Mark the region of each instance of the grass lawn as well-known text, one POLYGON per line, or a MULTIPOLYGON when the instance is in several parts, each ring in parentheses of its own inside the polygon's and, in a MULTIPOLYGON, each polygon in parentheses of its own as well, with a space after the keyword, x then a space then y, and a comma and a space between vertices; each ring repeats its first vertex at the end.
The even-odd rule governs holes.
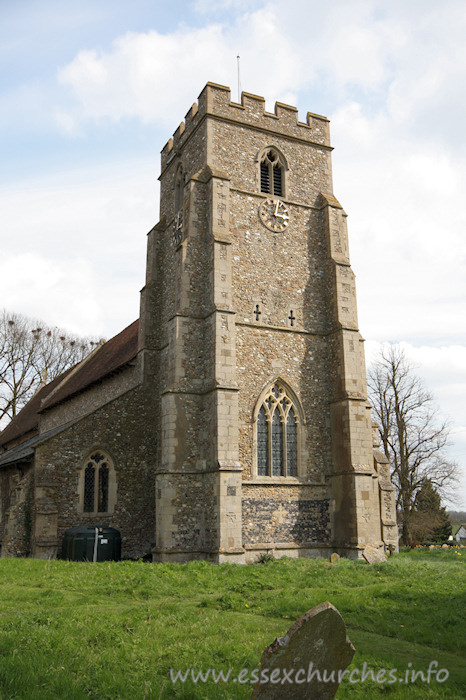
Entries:
POLYGON ((332 566, 324 560, 278 560, 267 564, 214 566, 200 561, 184 565, 129 562, 95 564, 24 559, 0 559, 0 700, 102 699, 185 698, 250 698, 253 685, 234 682, 171 682, 170 669, 184 671, 191 667, 198 671, 231 669, 231 679, 243 669, 257 669, 264 647, 286 632, 294 620, 316 604, 327 600, 337 607, 347 624, 349 636, 357 650, 350 668, 387 669, 397 669, 397 679, 414 669, 426 672, 432 660, 449 672, 448 680, 410 683, 342 682, 337 697, 446 698, 466 697, 464 567, 466 554, 464 550, 408 551, 378 565, 342 560, 332 566))

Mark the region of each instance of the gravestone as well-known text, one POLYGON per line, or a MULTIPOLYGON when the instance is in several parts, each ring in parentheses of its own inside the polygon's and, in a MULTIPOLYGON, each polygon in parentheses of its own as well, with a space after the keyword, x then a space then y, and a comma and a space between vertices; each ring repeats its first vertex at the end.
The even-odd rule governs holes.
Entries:
POLYGON ((329 700, 334 697, 342 679, 342 674, 352 660, 355 650, 347 636, 345 624, 337 609, 328 602, 324 602, 308 611, 292 625, 285 636, 277 639, 265 649, 261 660, 259 678, 252 695, 253 700, 306 700, 310 698, 318 700, 329 700))
POLYGON ((375 547, 367 544, 363 551, 363 556, 367 563, 372 564, 386 561, 386 557, 383 549, 375 547))
POLYGON ((340 560, 340 556, 336 553, 335 552, 331 554, 330 558, 331 564, 336 563, 340 560))

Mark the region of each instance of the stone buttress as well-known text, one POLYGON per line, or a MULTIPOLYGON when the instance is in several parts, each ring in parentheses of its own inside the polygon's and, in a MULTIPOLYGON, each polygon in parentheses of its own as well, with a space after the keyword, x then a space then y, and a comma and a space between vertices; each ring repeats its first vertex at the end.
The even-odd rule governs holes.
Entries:
POLYGON ((263 98, 243 92, 241 104, 231 103, 229 89, 209 82, 162 153, 160 222, 148 234, 147 280, 141 296, 139 363, 146 393, 155 408, 146 434, 157 446, 154 561, 206 558, 215 561, 253 562, 262 552, 293 556, 326 555, 332 551, 358 558, 367 544, 381 548, 394 520, 394 512, 387 512, 390 486, 386 468, 374 464, 370 410, 367 403, 363 341, 358 331, 354 277, 349 261, 345 214, 333 195, 328 119, 309 113, 305 123, 298 121, 297 109, 277 102, 274 113, 267 113, 263 98), (284 452, 259 458, 259 421, 267 402, 267 439, 284 452), (271 403, 280 401, 281 423, 272 427, 271 403), (381 503, 385 509, 382 533, 381 503), (292 410, 293 426, 286 422, 292 410))

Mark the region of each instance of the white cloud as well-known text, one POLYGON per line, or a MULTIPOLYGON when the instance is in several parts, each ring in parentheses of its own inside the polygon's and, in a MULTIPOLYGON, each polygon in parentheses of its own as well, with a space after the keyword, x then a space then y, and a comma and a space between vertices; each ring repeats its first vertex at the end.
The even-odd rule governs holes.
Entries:
MULTIPOLYGON (((458 401, 456 415, 463 416, 462 420, 466 425, 466 408, 464 404, 461 388, 466 382, 466 347, 462 345, 446 345, 435 347, 424 345, 416 345, 402 341, 400 344, 413 364, 415 373, 422 377, 436 398, 441 407, 445 398, 450 404, 450 400, 458 401)), ((373 341, 366 341, 366 352, 368 364, 375 360, 382 346, 381 342, 373 341)), ((445 415, 445 408, 442 409, 445 415)))
MULTIPOLYGON (((59 93, 52 95, 49 83, 33 83, 7 93, 2 102, 6 122, 32 126, 45 124, 52 115, 62 135, 109 134, 116 124, 137 120, 153 129, 162 127, 167 141, 208 79, 231 86, 236 100, 236 55, 241 54, 242 89, 264 95, 270 111, 276 99, 331 116, 335 193, 349 214, 350 249, 357 278, 360 324, 363 334, 375 340, 411 340, 410 351, 422 364, 423 376, 439 398, 442 409, 454 416, 458 440, 466 447, 463 397, 466 391, 464 333, 466 286, 466 215, 462 206, 466 167, 464 132, 466 105, 466 17, 463 0, 410 2, 403 0, 332 0, 331 4, 313 0, 273 1, 250 5, 243 0, 199 0, 194 6, 205 18, 203 26, 176 25, 180 16, 173 14, 175 30, 165 32, 155 29, 118 36, 108 50, 94 49, 83 34, 82 46, 89 46, 58 70, 59 93)), ((157 162, 137 168, 122 164, 107 173, 70 175, 67 181, 36 181, 6 192, 0 203, 0 229, 9 233, 3 244, 0 280, 1 303, 57 324, 109 336, 137 314, 138 294, 144 272, 145 231, 155 222, 157 203, 153 185, 157 162)))
POLYGON ((400 29, 399 24, 392 21, 374 21, 368 4, 363 17, 354 16, 348 17, 348 22, 343 22, 341 17, 335 18, 335 27, 328 27, 328 31, 320 37, 319 46, 319 51, 322 58, 322 66, 326 64, 331 70, 332 79, 338 81, 339 85, 356 85, 366 88, 375 88, 387 79, 389 70, 388 61, 389 56, 400 49, 403 39, 403 33, 400 29))
POLYGON ((156 120, 169 125, 172 130, 177 127, 176 123, 189 107, 180 96, 192 93, 193 86, 200 86, 199 76, 208 74, 212 66, 224 63, 225 55, 221 26, 215 25, 197 30, 184 29, 172 34, 163 35, 155 31, 139 34, 129 33, 115 40, 112 52, 81 51, 72 62, 58 71, 59 84, 69 87, 79 100, 80 108, 76 113, 78 118, 99 120, 104 118, 116 121, 127 118, 139 118, 145 123, 156 120))
POLYGON ((302 70, 300 61, 291 39, 283 35, 274 12, 268 9, 262 9, 255 12, 243 14, 234 27, 215 24, 200 28, 183 27, 172 33, 162 34, 154 30, 143 33, 129 33, 117 38, 110 52, 82 51, 68 64, 57 71, 59 84, 69 89, 78 100, 78 104, 58 111, 59 126, 67 132, 81 121, 106 119, 114 122, 124 119, 139 118, 145 123, 156 121, 173 131, 197 95, 192 90, 200 90, 207 81, 236 85, 236 55, 241 54, 242 86, 251 92, 257 84, 271 99, 296 98, 293 92, 300 83, 302 70))
POLYGON ((195 7, 208 18, 216 5, 223 23, 208 23, 200 27, 181 25, 173 32, 162 33, 154 29, 140 33, 130 32, 115 39, 108 51, 84 50, 58 71, 58 80, 78 101, 58 109, 61 125, 67 130, 78 121, 140 119, 145 123, 156 121, 174 130, 197 91, 209 80, 236 87, 236 54, 241 54, 242 83, 245 90, 260 92, 270 99, 295 99, 299 92, 311 88, 324 92, 334 104, 349 100, 351 95, 377 102, 397 128, 401 127, 412 136, 421 133, 442 139, 445 124, 456 129, 458 138, 464 122, 459 113, 466 108, 466 93, 458 88, 466 79, 466 45, 463 40, 466 29, 466 19, 462 0, 446 0, 442 5, 426 0, 422 6, 395 0, 387 6, 374 0, 337 1, 323 5, 315 0, 294 0, 284 5, 272 0, 249 12, 242 1, 216 3, 200 0, 195 7), (64 112, 72 113, 72 121, 64 120, 64 112))
MULTIPOLYGON (((108 51, 85 50, 58 72, 60 84, 77 100, 57 109, 56 117, 62 131, 68 134, 84 133, 89 120, 100 124, 131 119, 162 125, 169 137, 206 80, 236 85, 236 53, 241 53, 242 88, 266 95, 268 109, 273 109, 272 99, 302 103, 309 86, 335 103, 331 126, 334 147, 335 193, 349 213, 350 245, 358 283, 360 322, 363 333, 377 339, 431 339, 434 343, 464 341, 458 319, 465 316, 466 280, 466 214, 459 204, 466 175, 466 160, 457 158, 456 143, 445 130, 447 109, 440 119, 435 107, 455 91, 464 108, 465 92, 459 89, 466 79, 463 2, 448 0, 442 5, 426 0, 421 6, 396 0, 387 5, 371 0, 338 1, 323 5, 315 0, 294 0, 286 5, 271 1, 249 12, 241 1, 218 4, 219 11, 236 10, 222 24, 209 22, 199 28, 182 25, 167 34, 156 30, 119 36, 108 51)), ((198 3, 198 11, 212 11, 210 0, 198 3)), ((464 111, 454 118, 463 126, 464 111)), ((311 101, 304 106, 315 111, 311 101)))
MULTIPOLYGON (((410 20, 410 40, 405 49, 398 58, 398 69, 389 88, 388 105, 391 115, 398 124, 405 123, 422 124, 426 129, 423 134, 436 133, 443 129, 448 139, 454 137, 453 128, 458 138, 462 134, 464 122, 464 113, 466 109, 466 93, 460 87, 464 82, 466 70, 466 46, 464 40, 466 29, 466 15, 464 11, 464 3, 460 0, 449 0, 440 6, 436 3, 425 3, 422 12, 418 12, 414 23, 409 11, 407 16, 410 20)), ((456 146, 463 147, 459 142, 456 146)))
POLYGON ((144 282, 145 234, 157 220, 155 180, 156 164, 141 161, 91 172, 62 173, 56 178, 31 182, 4 192, 0 198, 0 229, 9 233, 3 242, 0 266, 0 304, 8 310, 41 317, 45 322, 65 327, 77 333, 111 336, 137 317, 139 309, 139 290, 144 282))
POLYGON ((1 294, 2 302, 8 311, 13 310, 31 317, 38 317, 50 324, 68 328, 70 331, 83 332, 84 328, 95 327, 103 321, 100 305, 96 298, 96 280, 89 262, 86 258, 64 258, 52 260, 33 252, 27 252, 14 255, 4 255, 0 264, 1 294), (51 309, 45 318, 44 309, 51 309))
MULTIPOLYGON (((457 340, 461 330, 455 320, 461 316, 466 295, 465 240, 466 216, 458 204, 466 174, 466 162, 458 158, 445 127, 448 109, 439 117, 436 107, 447 97, 457 93, 455 105, 461 104, 464 111, 453 118, 464 124, 465 91, 458 89, 466 80, 466 46, 463 39, 466 20, 461 0, 447 0, 442 5, 428 0, 421 5, 394 0, 389 5, 372 0, 337 1, 324 5, 316 0, 293 0, 285 5, 270 1, 249 12, 242 1, 225 0, 217 5, 223 23, 208 22, 201 26, 179 25, 175 31, 130 32, 116 38, 109 50, 85 49, 58 71, 59 83, 73 99, 56 107, 54 116, 63 134, 85 134, 88 121, 100 124, 138 119, 145 123, 162 125, 168 139, 207 79, 235 86, 236 56, 240 52, 243 88, 267 96, 267 109, 273 109, 272 99, 302 103, 309 87, 326 96, 335 106, 332 116, 336 193, 349 213, 351 251, 358 279, 362 331, 376 338, 424 338, 436 336, 438 340, 457 340)), ((200 0, 196 6, 200 13, 214 11, 211 0, 200 0)), ((311 101, 305 107, 316 111, 311 101)))
POLYGON ((214 13, 223 12, 227 10, 241 10, 243 11, 250 10, 252 6, 263 3, 258 3, 258 0, 195 0, 194 5, 195 9, 202 14, 211 16, 214 13))
POLYGON ((76 119, 69 113, 60 110, 56 110, 55 115, 55 120, 58 126, 61 133, 65 135, 72 136, 78 136, 82 134, 82 132, 78 124, 76 119))
POLYGON ((358 278, 360 321, 363 332, 374 338, 397 340, 404 338, 464 340, 464 328, 457 320, 466 316, 466 241, 463 233, 466 228, 466 215, 458 205, 466 175, 466 162, 453 158, 448 151, 423 139, 408 139, 395 131, 389 117, 381 112, 370 118, 360 104, 343 105, 332 117, 333 141, 336 148, 334 157, 335 193, 349 213, 350 246, 353 264, 358 278))
POLYGON ((224 52, 221 27, 216 25, 197 30, 181 30, 173 34, 163 35, 155 31, 139 34, 129 33, 115 40, 112 52, 81 51, 72 62, 58 71, 59 84, 70 88, 79 101, 80 107, 75 113, 75 118, 99 120, 104 118, 116 121, 127 118, 140 118, 143 122, 158 121, 168 124, 173 129, 180 114, 189 106, 180 100, 180 94, 185 94, 191 85, 199 85, 198 75, 206 73, 213 63, 222 63, 224 52))

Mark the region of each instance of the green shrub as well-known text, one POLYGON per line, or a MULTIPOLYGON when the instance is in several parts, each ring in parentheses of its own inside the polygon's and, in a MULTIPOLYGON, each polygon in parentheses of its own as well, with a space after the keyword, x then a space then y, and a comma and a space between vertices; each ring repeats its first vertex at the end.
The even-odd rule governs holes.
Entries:
POLYGON ((263 564, 267 564, 271 562, 275 561, 275 558, 271 552, 264 552, 257 558, 257 563, 263 564))

